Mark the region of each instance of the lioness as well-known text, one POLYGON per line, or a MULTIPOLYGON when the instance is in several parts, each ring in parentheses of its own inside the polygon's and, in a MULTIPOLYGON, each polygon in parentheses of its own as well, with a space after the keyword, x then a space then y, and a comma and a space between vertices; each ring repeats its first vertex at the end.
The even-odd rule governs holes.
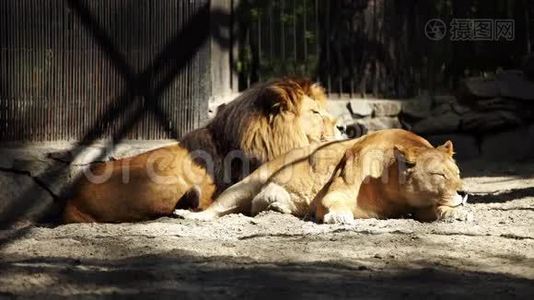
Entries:
POLYGON ((314 216, 317 221, 328 223, 350 223, 356 218, 392 218, 410 215, 421 221, 431 221, 444 218, 468 218, 469 212, 456 208, 466 202, 466 197, 459 196, 458 191, 462 185, 459 169, 453 159, 453 144, 449 141, 436 148, 423 138, 405 130, 397 129, 390 129, 375 132, 356 139, 334 142, 328 142, 294 150, 263 165, 242 181, 229 188, 207 209, 198 213, 181 210, 175 211, 175 215, 187 218, 207 220, 230 213, 245 212, 254 215, 263 210, 271 209, 301 217, 314 216))
POLYGON ((197 201, 196 208, 203 209, 209 206, 213 198, 227 187, 243 178, 261 164, 287 152, 292 149, 339 137, 333 118, 325 111, 326 99, 324 91, 320 86, 304 79, 276 79, 243 92, 241 96, 229 103, 204 127, 193 131, 183 137, 178 144, 160 148, 134 157, 94 165, 78 183, 75 188, 74 196, 67 201, 64 213, 64 222, 117 222, 138 221, 170 215, 182 199, 193 199, 197 201))

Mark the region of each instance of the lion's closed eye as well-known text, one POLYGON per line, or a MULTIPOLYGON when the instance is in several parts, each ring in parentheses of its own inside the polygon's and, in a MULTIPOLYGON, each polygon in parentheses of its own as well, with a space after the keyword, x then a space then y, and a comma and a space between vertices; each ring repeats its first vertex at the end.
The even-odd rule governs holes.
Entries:
POLYGON ((434 176, 438 176, 446 179, 447 178, 445 174, 440 172, 431 172, 430 174, 434 176))

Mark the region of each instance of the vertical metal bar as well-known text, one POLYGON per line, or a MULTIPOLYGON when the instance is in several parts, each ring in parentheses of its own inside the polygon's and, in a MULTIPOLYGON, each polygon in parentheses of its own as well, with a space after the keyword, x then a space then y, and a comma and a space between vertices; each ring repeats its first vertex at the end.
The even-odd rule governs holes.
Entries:
MULTIPOLYGON (((320 62, 320 37, 321 37, 319 28, 319 7, 318 0, 315 0, 315 16, 314 14, 315 20, 315 41, 316 51, 315 56, 316 54, 317 64, 321 63, 320 62)), ((318 70, 316 75, 317 79, 317 82, 320 82, 320 73, 318 70)), ((319 68, 316 69, 319 70, 319 68)))
POLYGON ((303 47, 304 67, 304 71, 307 75, 308 57, 308 49, 307 20, 307 1, 309 0, 305 0, 301 3, 303 3, 303 35, 302 33, 303 39, 303 47))
MULTIPOLYGON (((192 72, 193 72, 192 68, 193 68, 191 60, 187 62, 186 67, 187 68, 186 73, 186 82, 185 86, 186 90, 186 95, 184 103, 182 105, 182 110, 184 110, 191 101, 192 95, 192 85, 193 79, 192 72)), ((185 8, 185 25, 187 25, 191 20, 191 3, 186 3, 185 8)), ((188 118, 185 110, 182 114, 184 118, 188 118)), ((183 122, 187 124, 187 121, 183 122)))
POLYGON ((57 30, 61 21, 61 18, 58 7, 58 0, 52 0, 52 10, 54 14, 54 21, 50 29, 49 36, 51 40, 51 49, 52 63, 51 68, 49 72, 52 78, 50 83, 51 87, 51 96, 48 101, 49 107, 49 112, 48 121, 49 125, 47 130, 48 132, 48 140, 54 140, 53 134, 56 130, 55 129, 55 102, 58 96, 58 83, 60 79, 60 74, 58 74, 59 68, 58 69, 60 59, 59 54, 59 49, 58 40, 62 34, 57 30))
POLYGON ((332 93, 331 70, 330 47, 330 43, 328 39, 330 32, 330 1, 326 1, 326 25, 325 42, 326 46, 327 68, 327 90, 328 94, 332 93))
POLYGON ((82 24, 76 18, 76 41, 75 50, 73 58, 76 62, 77 69, 80 71, 76 72, 73 72, 74 85, 75 87, 74 89, 75 93, 73 94, 74 100, 75 105, 69 107, 70 115, 73 116, 70 120, 69 126, 72 130, 70 136, 69 134, 69 139, 73 139, 77 136, 80 130, 79 125, 80 122, 76 122, 82 119, 82 92, 81 90, 82 86, 83 74, 87 72, 87 70, 85 67, 85 54, 83 42, 83 35, 82 24))
MULTIPOLYGON (((1 18, 0 39, 3 37, 2 43, 0 47, 0 52, 2 56, 0 59, 0 63, 2 66, 2 74, 11 74, 11 63, 9 59, 10 55, 8 45, 11 45, 11 37, 9 23, 10 25, 10 16, 12 13, 10 3, 6 2, 0 2, 1 9, 4 13, 1 18)), ((4 83, 3 89, 3 99, 1 100, 3 109, 3 115, 1 124, 2 130, 0 138, 2 140, 10 140, 10 129, 9 124, 11 115, 10 114, 11 93, 10 89, 11 89, 9 81, 4 83)))
MULTIPOLYGON (((23 96, 21 85, 25 82, 25 78, 23 72, 22 74, 22 69, 20 61, 25 61, 26 57, 25 56, 25 51, 22 47, 22 45, 19 45, 19 50, 17 54, 17 60, 15 64, 15 73, 18 79, 15 84, 16 92, 16 96, 14 105, 15 113, 20 113, 21 109, 21 103, 24 99, 24 94, 23 96)), ((17 136, 21 134, 23 129, 22 126, 24 122, 17 122, 15 125, 15 132, 17 136)), ((20 32, 17 32, 16 41, 18 45, 20 42, 20 32)), ((19 9, 19 7, 16 8, 19 9)))
MULTIPOLYGON (((142 71, 149 66, 150 62, 150 54, 154 51, 153 30, 152 23, 155 18, 153 18, 154 11, 155 11, 154 7, 155 3, 152 1, 144 1, 146 10, 145 11, 144 24, 143 29, 144 27, 143 36, 144 42, 141 49, 142 53, 142 63, 139 64, 142 71)), ((144 121, 142 127, 140 137, 144 139, 149 131, 149 126, 148 122, 144 121)), ((146 99, 143 99, 142 106, 144 107, 141 109, 146 109, 146 99)), ((149 76, 151 82, 155 81, 151 73, 149 76)))
POLYGON ((36 97, 37 95, 37 91, 42 89, 40 77, 40 67, 42 62, 40 59, 40 55, 38 47, 41 38, 40 34, 39 17, 36 12, 41 7, 36 6, 35 0, 33 0, 31 4, 32 10, 32 25, 33 37, 31 43, 31 57, 32 61, 31 68, 29 87, 30 98, 28 104, 32 112, 33 117, 29 127, 29 131, 32 139, 38 139, 38 125, 41 120, 40 99, 36 97))
POLYGON ((23 108, 26 114, 30 116, 29 120, 25 120, 24 129, 24 133, 26 137, 32 138, 32 128, 34 127, 36 112, 35 106, 32 99, 34 86, 37 83, 33 81, 34 76, 35 56, 34 46, 36 37, 35 29, 36 29, 33 11, 34 11, 34 6, 31 0, 25 2, 25 8, 29 15, 28 22, 29 40, 23 35, 23 40, 26 51, 28 65, 25 66, 24 72, 26 72, 26 80, 24 86, 25 99, 23 103, 23 108))
MULTIPOLYGON (((171 87, 167 90, 164 101, 164 111, 169 117, 171 109, 170 102, 174 97, 174 94, 177 87, 175 79, 170 83, 171 87)), ((172 9, 170 10, 169 23, 169 34, 167 38, 169 42, 173 42, 171 40, 175 35, 175 30, 174 21, 176 18, 175 11, 176 13, 176 2, 172 2, 172 9)), ((167 132, 163 132, 163 134, 160 134, 158 138, 170 138, 173 136, 172 132, 172 128, 171 119, 167 118, 165 122, 168 128, 167 132)))
POLYGON ((259 13, 258 16, 257 32, 257 36, 258 46, 257 44, 258 52, 258 60, 257 65, 258 63, 258 68, 257 73, 258 71, 258 78, 260 82, 262 79, 262 70, 261 66, 262 54, 262 22, 261 18, 263 13, 259 13))
MULTIPOLYGON (((177 74, 178 78, 178 87, 177 95, 176 100, 177 98, 177 103, 175 103, 176 107, 174 109, 176 116, 174 119, 175 124, 182 124, 182 114, 178 112, 178 108, 180 108, 180 103, 184 103, 184 88, 183 90, 184 82, 184 74, 183 69, 177 74)), ((177 28, 178 32, 181 32, 183 27, 183 2, 178 0, 178 7, 177 11, 178 15, 177 20, 177 28)), ((177 127, 178 134, 182 137, 182 128, 177 127)))
MULTIPOLYGON (((249 69, 246 73, 246 77, 247 82, 246 83, 246 88, 249 88, 251 85, 251 72, 249 69)), ((250 47, 250 30, 246 30, 246 34, 245 43, 246 47, 250 47)))
POLYGON ((16 93, 15 84, 19 79, 17 75, 15 67, 16 61, 16 34, 13 29, 14 20, 16 17, 16 6, 11 2, 10 11, 11 13, 9 17, 9 24, 8 30, 11 34, 11 38, 10 41, 14 47, 10 49, 11 59, 9 60, 10 68, 10 72, 15 78, 14 82, 12 81, 8 81, 9 88, 10 92, 10 103, 9 107, 10 115, 10 119, 14 121, 11 127, 10 125, 11 138, 15 140, 15 130, 16 124, 14 120, 15 118, 15 106, 16 96, 15 98, 16 93))
POLYGON ((530 23, 530 18, 529 13, 530 15, 529 9, 530 11, 529 1, 525 0, 523 2, 523 3, 525 14, 524 16, 525 20, 525 27, 526 47, 526 54, 529 55, 532 53, 532 48, 531 44, 530 31, 531 24, 530 23))
MULTIPOLYGON (((1 74, 8 74, 6 68, 6 52, 3 46, 9 44, 6 40, 8 31, 7 26, 7 15, 8 11, 6 7, 8 2, 0 2, 0 70, 1 74)), ((7 106, 7 98, 8 98, 6 89, 9 87, 5 86, 0 86, 0 91, 3 93, 0 93, 0 141, 5 139, 6 135, 7 121, 7 116, 6 114, 8 111, 5 106, 7 106)))
POLYGON ((75 44, 73 48, 73 56, 74 66, 80 71, 75 73, 72 69, 72 73, 74 92, 72 96, 72 100, 74 104, 69 106, 69 114, 70 118, 68 126, 70 130, 68 139, 74 139, 77 135, 79 129, 76 120, 80 120, 81 116, 80 101, 81 93, 80 88, 81 84, 81 80, 82 74, 87 71, 84 68, 83 52, 82 36, 83 32, 81 26, 82 26, 76 17, 74 20, 76 30, 74 35, 75 39, 75 44))
POLYGON ((60 133, 61 137, 67 138, 68 131, 68 121, 69 113, 67 103, 72 103, 72 85, 71 83, 72 77, 70 72, 73 67, 71 59, 72 47, 73 34, 74 30, 73 17, 74 19, 73 12, 69 10, 69 13, 67 17, 65 30, 67 35, 64 48, 65 50, 64 75, 64 79, 65 85, 63 91, 64 95, 61 99, 60 105, 63 113, 61 118, 60 133))
MULTIPOLYGON (((101 131, 103 126, 106 126, 100 122, 96 122, 103 114, 103 107, 108 103, 108 99, 112 97, 109 91, 109 84, 112 74, 108 70, 108 61, 101 58, 100 54, 101 50, 95 45, 96 42, 93 38, 93 43, 94 47, 96 63, 100 65, 99 71, 96 75, 99 79, 100 85, 100 89, 98 90, 96 95, 97 99, 95 119, 91 120, 91 124, 95 124, 98 126, 98 130, 101 131)), ((106 10, 107 6, 110 1, 106 1, 106 3, 101 3, 99 6, 99 10, 104 10, 104 13, 100 14, 101 18, 100 19, 101 25, 104 31, 107 32, 109 16, 108 18, 109 10, 106 10)))
POLYGON ((71 46, 73 26, 72 24, 73 16, 72 17, 73 12, 68 8, 65 7, 66 13, 64 26, 65 38, 63 47, 64 55, 64 59, 63 66, 64 70, 63 75, 63 80, 62 97, 60 98, 59 105, 61 108, 61 115, 59 125, 60 129, 59 131, 59 135, 64 138, 66 137, 67 125, 66 121, 68 117, 67 105, 66 104, 71 102, 70 91, 71 93, 72 87, 70 81, 71 76, 69 66, 73 67, 72 66, 70 58, 71 54, 71 46))
POLYGON ((296 4, 295 0, 292 1, 293 7, 293 15, 292 13, 293 18, 292 22, 293 28, 293 50, 294 66, 297 66, 297 27, 296 29, 297 23, 296 8, 296 4))
POLYGON ((281 56, 283 62, 285 59, 285 27, 284 16, 285 0, 280 0, 280 10, 281 30, 281 56))
POLYGON ((42 102, 43 119, 40 127, 41 133, 41 138, 44 140, 48 140, 48 127, 50 124, 50 114, 49 103, 51 96, 51 92, 50 83, 51 83, 50 79, 54 80, 52 75, 51 77, 49 66, 51 65, 51 57, 48 52, 51 51, 51 36, 49 35, 51 30, 52 22, 51 20, 46 20, 46 16, 54 16, 51 9, 53 0, 47 0, 45 4, 46 6, 46 14, 42 14, 43 25, 42 27, 43 33, 42 35, 44 40, 42 48, 43 66, 43 72, 45 93, 45 97, 43 97, 42 102))
MULTIPOLYGON (((21 101, 25 101, 24 100, 25 95, 23 94, 22 87, 26 81, 25 74, 22 69, 21 62, 26 62, 26 51, 21 41, 21 31, 17 30, 16 33, 16 43, 19 50, 17 57, 17 62, 15 65, 15 72, 20 79, 15 83, 16 85, 17 98, 16 99, 15 106, 16 112, 20 113, 21 109, 21 101)), ((24 3, 21 1, 17 1, 16 10, 17 19, 21 16, 22 6, 24 3)), ((18 122, 16 125, 16 135, 22 135, 23 131, 23 122, 18 122)), ((23 28, 26 28, 26 22, 23 23, 23 28)))
MULTIPOLYGON (((119 47, 125 44, 124 37, 123 14, 117 14, 116 18, 112 19, 113 25, 110 29, 117 28, 118 35, 116 36, 115 45, 117 45, 123 54, 126 53, 127 48, 127 44, 125 48, 119 47)), ((127 106, 127 107, 122 114, 118 115, 115 119, 110 121, 111 125, 108 127, 109 132, 106 134, 109 136, 113 136, 114 133, 117 132, 121 124, 125 123, 125 119, 126 120, 131 109, 131 106, 127 106)), ((117 69, 116 71, 113 65, 110 66, 114 71, 116 75, 114 79, 114 84, 113 88, 117 91, 119 86, 123 86, 121 84, 123 79, 117 69)), ((124 4, 122 0, 118 0, 114 2, 113 10, 114 14, 124 9, 124 4)), ((128 100, 131 102, 133 91, 128 88, 126 92, 128 100)), ((117 104, 114 100, 112 104, 113 109, 116 109, 117 104)), ((129 84, 126 81, 125 84, 129 84)))
MULTIPOLYGON (((353 98, 355 94, 355 84, 357 73, 357 65, 354 56, 354 51, 350 51, 350 75, 350 98, 353 98)), ((352 33, 351 40, 351 46, 353 49, 357 46, 355 42, 356 40, 354 36, 354 33, 352 33)), ((354 19, 351 23, 351 24, 354 29, 354 19)))
POLYGON ((52 139, 58 139, 61 133, 60 132, 62 113, 60 106, 60 99, 64 99, 64 94, 63 94, 65 83, 65 72, 64 68, 66 31, 65 20, 66 9, 65 8, 65 1, 60 1, 57 7, 59 18, 58 34, 61 38, 57 42, 57 49, 58 57, 57 61, 58 65, 56 70, 59 76, 57 76, 58 80, 56 83, 57 87, 57 91, 53 101, 55 111, 54 126, 54 132, 52 135, 52 139))
MULTIPOLYGON (((191 89, 190 91, 191 85, 191 75, 190 77, 191 69, 191 63, 189 60, 186 65, 186 85, 185 83, 186 95, 185 100, 182 107, 183 109, 188 104, 191 98, 191 89)), ((186 13, 184 17, 185 17, 185 24, 189 23, 190 21, 190 4, 186 3, 185 6, 185 11, 186 13)), ((183 116, 186 113, 182 113, 183 116)))
MULTIPOLYGON (((20 31, 18 37, 20 46, 22 50, 22 56, 23 60, 19 62, 19 74, 22 74, 23 80, 19 85, 19 89, 21 97, 18 102, 19 104, 19 112, 24 111, 26 104, 28 100, 28 91, 27 87, 30 80, 29 76, 28 68, 31 64, 30 59, 29 48, 25 41, 24 37, 20 31)), ((19 134, 23 137, 27 135, 27 123, 23 122, 20 126, 21 130, 19 134)), ((21 1, 21 6, 19 12, 19 16, 22 16, 26 8, 27 10, 27 5, 26 1, 21 1)), ((27 30, 31 37, 31 29, 28 18, 24 21, 24 26, 27 30)))
MULTIPOLYGON (((378 55, 376 46, 373 46, 373 50, 374 70, 372 78, 373 82, 373 97, 377 98, 377 77, 379 70, 378 71, 377 53, 378 55)), ((378 42, 377 21, 377 0, 373 0, 372 2, 373 8, 373 28, 372 26, 373 37, 372 41, 376 44, 378 42)))
POLYGON ((339 72, 338 74, 339 94, 339 98, 342 98, 343 96, 343 91, 342 72, 339 72))
POLYGON ((51 20, 45 21, 46 16, 53 16, 53 12, 51 10, 53 4, 52 3, 53 0, 45 0, 46 13, 44 14, 41 13, 43 22, 42 27, 42 31, 43 40, 41 53, 43 60, 43 77, 45 78, 44 83, 44 97, 42 97, 42 122, 40 126, 41 136, 41 140, 48 140, 48 131, 50 124, 50 118, 49 101, 51 97, 50 84, 50 79, 54 77, 49 75, 49 67, 48 69, 49 59, 48 52, 51 48, 51 39, 49 35, 51 23, 51 20))
POLYGON ((275 1, 269 1, 268 7, 269 21, 269 61, 273 62, 272 61, 274 57, 273 54, 273 46, 274 42, 273 37, 273 25, 274 27, 273 20, 273 2, 275 1))
MULTIPOLYGON (((165 102, 159 101, 163 104, 165 113, 166 113, 167 117, 165 121, 166 122, 167 130, 159 135, 158 139, 165 138, 172 138, 172 131, 175 130, 175 125, 174 123, 176 119, 174 110, 175 106, 173 102, 177 100, 177 89, 179 89, 178 79, 176 74, 171 84, 170 88, 168 90, 168 95, 164 101, 165 102)), ((177 20, 179 19, 179 15, 177 14, 179 11, 179 2, 174 2, 171 10, 170 23, 170 29, 171 27, 169 42, 174 42, 170 40, 179 32, 177 20)))

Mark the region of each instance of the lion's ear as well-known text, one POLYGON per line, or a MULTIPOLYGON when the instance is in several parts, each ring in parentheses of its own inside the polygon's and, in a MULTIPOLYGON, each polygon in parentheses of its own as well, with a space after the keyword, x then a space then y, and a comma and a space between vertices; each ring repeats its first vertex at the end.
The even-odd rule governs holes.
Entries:
POLYGON ((415 154, 413 150, 408 147, 406 147, 402 145, 395 145, 394 148, 394 153, 395 159, 399 162, 403 162, 408 167, 412 167, 416 164, 415 158, 415 154))
POLYGON ((437 149, 444 152, 450 156, 452 157, 454 153, 454 149, 453 144, 450 140, 448 140, 442 145, 437 147, 437 149))
POLYGON ((258 99, 261 103, 261 104, 268 113, 276 114, 289 109, 289 101, 287 93, 281 88, 274 86, 270 86, 263 89, 258 99))
POLYGON ((269 112, 276 113, 280 112, 283 108, 280 102, 271 102, 269 107, 268 108, 269 112))
POLYGON ((310 88, 311 92, 311 95, 314 100, 324 103, 325 102, 327 98, 325 90, 319 83, 313 83, 310 88))
POLYGON ((324 92, 324 88, 322 87, 320 83, 316 82, 311 85, 311 89, 312 89, 316 90, 320 92, 324 92))

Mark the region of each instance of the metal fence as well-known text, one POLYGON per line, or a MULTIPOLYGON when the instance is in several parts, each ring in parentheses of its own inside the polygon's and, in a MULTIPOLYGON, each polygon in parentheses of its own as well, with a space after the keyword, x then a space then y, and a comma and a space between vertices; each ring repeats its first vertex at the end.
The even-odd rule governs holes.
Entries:
POLYGON ((84 140, 107 137, 138 139, 155 139, 176 137, 196 127, 207 117, 209 92, 209 48, 205 42, 210 31, 205 29, 209 20, 209 1, 139 0, 64 1, 60 0, 1 0, 0 5, 0 140, 84 140))
POLYGON ((244 89, 253 83, 270 77, 294 74, 315 78, 327 87, 328 92, 339 96, 410 97, 426 90, 432 92, 441 89, 451 89, 462 76, 494 71, 498 68, 513 68, 518 66, 522 57, 531 53, 529 45, 533 42, 530 32, 534 32, 532 17, 534 13, 534 1, 498 0, 494 1, 456 0, 423 1, 409 0, 241 0, 237 15, 240 32, 239 56, 235 67, 239 73, 240 88, 244 89), (490 42, 465 41, 460 43, 448 40, 434 41, 425 36, 425 24, 431 18, 440 18, 448 25, 452 18, 480 18, 511 19, 515 21, 516 38, 512 41, 490 42))
POLYGON ((306 75, 314 73, 318 60, 319 52, 319 1, 299 1, 299 7, 296 1, 274 0, 276 1, 241 1, 236 11, 239 33, 239 56, 235 67, 239 73, 240 78, 240 89, 248 87, 251 83, 282 74, 288 73, 306 75))

